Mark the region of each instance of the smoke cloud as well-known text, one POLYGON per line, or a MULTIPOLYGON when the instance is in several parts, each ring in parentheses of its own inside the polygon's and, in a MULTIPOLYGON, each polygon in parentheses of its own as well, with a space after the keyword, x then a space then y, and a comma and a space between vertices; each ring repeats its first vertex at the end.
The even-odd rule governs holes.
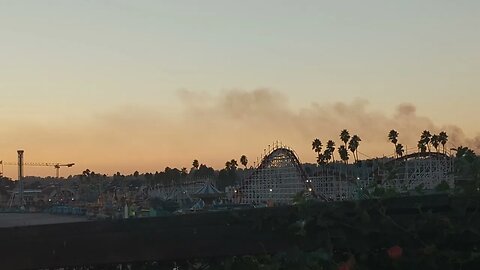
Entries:
MULTIPOLYGON (((275 91, 267 89, 258 89, 253 91, 235 90, 225 91, 218 95, 184 90, 178 91, 178 108, 174 110, 135 105, 121 106, 111 110, 104 110, 93 114, 91 118, 58 121, 55 125, 48 123, 32 123, 25 121, 10 122, 10 128, 1 130, 4 135, 0 143, 4 159, 15 161, 15 150, 20 146, 26 149, 26 161, 60 161, 77 162, 76 168, 63 174, 76 174, 87 168, 95 171, 111 174, 117 172, 130 173, 136 170, 143 171, 163 170, 166 166, 190 168, 193 159, 218 168, 223 167, 225 161, 246 154, 252 164, 268 145, 278 140, 294 148, 303 162, 314 162, 315 158, 310 145, 315 137, 325 143, 332 138, 340 146, 339 134, 342 129, 348 129, 351 135, 358 134, 362 140, 359 150, 361 158, 392 155, 394 147, 387 139, 388 132, 393 128, 399 132, 399 142, 405 145, 409 152, 416 151, 417 142, 422 131, 426 129, 435 134, 445 129, 449 136, 448 148, 463 145, 480 151, 480 135, 469 139, 460 127, 454 125, 440 126, 427 117, 418 115, 415 105, 407 103, 400 104, 392 115, 370 109, 367 100, 356 100, 350 103, 339 102, 323 104, 313 103, 301 108, 292 108, 287 97, 275 91)), ((39 174, 51 174, 50 170, 39 174)))

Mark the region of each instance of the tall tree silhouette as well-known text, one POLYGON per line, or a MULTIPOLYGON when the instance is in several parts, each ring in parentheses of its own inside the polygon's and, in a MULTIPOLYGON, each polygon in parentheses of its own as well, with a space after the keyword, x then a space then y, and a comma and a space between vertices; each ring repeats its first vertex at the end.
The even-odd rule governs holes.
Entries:
POLYGON ((418 149, 420 153, 425 153, 427 150, 427 148, 425 144, 422 140, 419 140, 417 146, 418 149))
POLYGON ((321 141, 317 138, 313 140, 312 145, 312 151, 313 149, 316 154, 317 152, 317 163, 320 164, 321 164, 321 159, 324 159, 320 157, 324 155, 321 154, 322 149, 322 145, 321 141))
POLYGON ((353 135, 350 140, 348 147, 348 148, 353 154, 355 162, 358 162, 359 158, 358 157, 358 149, 361 139, 358 135, 353 135))
POLYGON ((347 148, 343 145, 338 148, 338 152, 341 159, 345 164, 348 164, 349 156, 349 154, 347 148))
POLYGON ((246 169, 248 162, 248 160, 246 156, 244 155, 242 155, 240 159, 240 162, 245 168, 246 169))
POLYGON ((448 136, 446 132, 444 131, 443 131, 439 133, 439 140, 442 145, 443 152, 445 155, 446 151, 445 150, 445 146, 448 141, 448 136))
POLYGON ((439 135, 434 134, 431 138, 430 141, 430 142, 435 149, 436 152, 439 152, 439 149, 438 148, 440 144, 440 139, 439 135))
POLYGON ((396 153, 397 157, 402 157, 404 153, 404 146, 401 144, 396 144, 395 149, 396 147, 396 153))
MULTIPOLYGON (((389 141, 394 144, 395 150, 396 152, 397 146, 399 133, 395 130, 392 129, 389 133, 388 136, 389 141)), ((398 153, 397 156, 398 158, 398 153)))
POLYGON ((328 148, 326 149, 325 150, 323 154, 324 162, 326 164, 330 163, 329 162, 332 158, 332 154, 328 148))
POLYGON ((196 169, 200 168, 199 167, 199 162, 196 158, 192 163, 192 166, 196 169))
POLYGON ((432 136, 429 130, 424 130, 421 135, 419 143, 420 141, 428 150, 430 153, 430 141, 432 136))
POLYGON ((227 170, 236 170, 236 169, 238 166, 238 164, 236 160, 234 159, 231 160, 226 162, 225 165, 225 166, 227 170))
POLYGON ((345 148, 347 148, 347 144, 350 138, 350 135, 347 129, 345 129, 341 131, 340 136, 341 141, 345 142, 344 143, 345 148))
POLYGON ((330 155, 333 160, 334 163, 335 161, 335 156, 334 158, 335 148, 335 142, 331 140, 330 139, 327 143, 326 149, 327 149, 330 155))
POLYGON ((325 157, 324 153, 320 153, 317 158, 317 163, 318 165, 322 165, 326 164, 326 155, 325 157))

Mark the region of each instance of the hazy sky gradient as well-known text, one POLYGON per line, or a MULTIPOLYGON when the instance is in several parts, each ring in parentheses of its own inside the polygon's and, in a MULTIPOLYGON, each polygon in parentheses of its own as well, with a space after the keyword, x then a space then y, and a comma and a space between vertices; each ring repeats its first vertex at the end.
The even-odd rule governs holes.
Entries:
MULTIPOLYGON (((246 153, 252 162, 268 143, 278 139, 293 146, 304 161, 313 161, 309 143, 317 136, 324 140, 334 138, 342 126, 364 137, 363 152, 370 155, 390 154, 387 142, 369 131, 403 127, 389 126, 395 124, 409 126, 397 119, 398 105, 408 103, 416 106, 414 130, 404 130, 417 134, 422 128, 418 122, 439 129, 454 124, 464 130, 461 139, 476 146, 474 138, 479 134, 480 66, 480 1, 266 1, 0 1, 0 159, 15 161, 17 148, 25 148, 26 161, 77 161, 77 167, 63 170, 63 175, 78 173, 86 168, 105 173, 161 170, 166 166, 190 167, 193 157, 219 168, 226 160, 246 153), (339 106, 353 107, 351 113, 382 118, 381 125, 371 121, 359 127, 353 117, 334 110, 339 106), (230 111, 229 98, 245 99, 246 115, 230 111), (339 121, 325 125, 326 108, 340 115, 330 114, 339 121)), ((53 168, 29 169, 26 174, 53 175, 53 168)), ((15 176, 15 168, 9 167, 6 174, 15 176)), ((410 145, 417 138, 408 138, 410 145)))

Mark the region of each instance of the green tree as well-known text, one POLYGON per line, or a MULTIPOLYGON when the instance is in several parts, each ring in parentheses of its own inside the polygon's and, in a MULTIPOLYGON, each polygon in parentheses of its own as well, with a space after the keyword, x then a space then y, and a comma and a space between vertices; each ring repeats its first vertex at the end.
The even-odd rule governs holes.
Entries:
POLYGON ((475 152, 467 147, 460 146, 455 150, 456 152, 456 158, 459 159, 463 158, 470 162, 472 162, 476 157, 476 156, 475 152))
POLYGON ((441 144, 442 144, 443 151, 444 155, 446 153, 445 150, 445 146, 448 141, 448 136, 446 132, 444 131, 443 131, 439 133, 439 139, 441 144))
POLYGON ((202 164, 199 167, 199 169, 194 171, 193 174, 196 179, 210 179, 214 178, 215 174, 215 170, 211 167, 206 166, 208 165, 202 164))
POLYGON ((341 159, 345 164, 348 164, 349 156, 349 154, 347 148, 343 145, 338 148, 338 152, 341 159))
POLYGON ((431 135, 430 131, 426 130, 424 130, 421 135, 419 143, 420 141, 428 150, 430 153, 430 143, 432 135, 431 135))
POLYGON ((344 143, 345 148, 347 148, 347 144, 350 138, 350 134, 349 134, 348 130, 344 129, 345 130, 342 130, 340 134, 340 138, 344 143))
POLYGON ((248 160, 246 156, 244 155, 242 155, 240 159, 240 162, 245 168, 246 169, 248 162, 248 160))
POLYGON ((236 170, 238 166, 238 164, 236 160, 234 159, 231 160, 226 162, 225 165, 225 169, 230 170, 236 170))
POLYGON ((329 149, 325 149, 324 153, 323 154, 324 159, 325 163, 326 164, 330 163, 329 162, 332 158, 332 154, 329 149))
POLYGON ((317 158, 317 163, 318 165, 322 165, 326 164, 326 158, 324 154, 322 153, 320 153, 317 158))
POLYGON ((321 164, 321 162, 320 161, 324 159, 320 157, 324 155, 321 154, 322 149, 322 145, 321 141, 317 138, 313 140, 312 145, 312 151, 313 149, 316 154, 317 152, 317 164, 321 164))
POLYGON ((471 194, 471 193, 478 194, 480 193, 480 157, 477 156, 473 150, 466 147, 461 146, 456 149, 455 165, 456 177, 458 180, 456 186, 460 187, 465 192, 471 194))
POLYGON ((350 140, 349 142, 348 149, 352 152, 355 162, 358 162, 359 158, 358 157, 358 149, 361 139, 358 135, 353 135, 350 140))
POLYGON ((427 150, 427 148, 425 144, 422 140, 420 140, 417 145, 417 147, 420 153, 425 153, 427 150))
POLYGON ((401 144, 396 144, 396 153, 397 157, 402 157, 404 153, 404 146, 401 144))
POLYGON ((431 138, 430 141, 430 142, 435 149, 436 152, 439 152, 439 149, 438 148, 440 144, 440 139, 439 135, 434 134, 431 138))
POLYGON ((220 170, 218 177, 217 186, 220 190, 224 190, 226 186, 230 186, 235 184, 237 181, 237 174, 236 170, 238 166, 237 160, 233 159, 231 160, 226 162, 225 165, 225 169, 220 170))
POLYGON ((198 169, 199 167, 199 161, 196 159, 194 159, 192 164, 193 168, 198 169))
POLYGON ((329 140, 326 147, 328 151, 329 152, 331 157, 333 160, 334 163, 335 161, 335 156, 334 158, 335 148, 335 142, 331 140, 329 140))
MULTIPOLYGON (((397 148, 398 139, 399 133, 397 131, 392 129, 389 133, 388 136, 389 141, 394 144, 396 150, 397 148)), ((396 151, 395 151, 396 153, 398 152, 396 151)), ((398 153, 397 156, 398 158, 398 153)))
POLYGON ((313 140, 312 145, 312 151, 313 149, 316 153, 320 153, 322 149, 323 146, 321 142, 318 138, 317 138, 313 140))

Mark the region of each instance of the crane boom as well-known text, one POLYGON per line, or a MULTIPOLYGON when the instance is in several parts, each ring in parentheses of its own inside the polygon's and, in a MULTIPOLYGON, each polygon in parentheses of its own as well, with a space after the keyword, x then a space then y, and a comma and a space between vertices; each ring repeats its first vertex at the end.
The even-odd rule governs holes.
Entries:
MULTIPOLYGON (((71 167, 75 165, 75 163, 61 163, 43 162, 24 162, 23 165, 26 166, 43 166, 54 167, 56 170, 56 177, 59 178, 59 171, 60 167, 71 167)), ((0 175, 3 176, 3 166, 6 165, 18 165, 18 162, 8 162, 1 160, 0 159, 1 168, 2 166, 0 175)))

